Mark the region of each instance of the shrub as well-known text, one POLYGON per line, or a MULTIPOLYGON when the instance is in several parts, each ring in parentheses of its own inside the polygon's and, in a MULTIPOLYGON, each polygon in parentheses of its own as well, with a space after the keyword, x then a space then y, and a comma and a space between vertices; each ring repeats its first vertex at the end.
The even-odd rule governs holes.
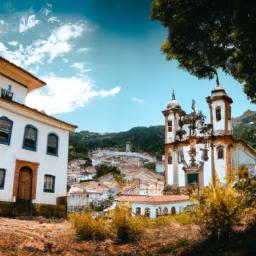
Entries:
POLYGON ((144 164, 144 168, 145 168, 151 171, 156 172, 156 164, 153 162, 149 162, 144 164))
POLYGON ((103 240, 109 236, 110 236, 110 234, 109 223, 101 217, 97 218, 93 218, 89 212, 85 212, 81 214, 76 213, 69 216, 69 219, 73 228, 74 228, 79 239, 84 240, 103 240))
POLYGON ((176 220, 174 221, 178 222, 180 224, 185 225, 194 224, 196 221, 196 217, 194 213, 192 212, 193 213, 187 212, 183 212, 178 214, 177 214, 172 217, 176 220))
POLYGON ((198 223, 201 227, 202 231, 210 238, 217 239, 225 239, 229 238, 233 230, 234 225, 236 224, 238 219, 240 208, 239 198, 238 198, 235 190, 230 186, 223 187, 219 180, 217 179, 215 186, 211 184, 209 188, 205 188, 202 192, 197 195, 196 198, 195 212, 198 223))
POLYGON ((237 180, 234 185, 234 187, 239 193, 241 198, 241 202, 244 207, 251 207, 255 206, 256 202, 256 178, 251 176, 250 175, 247 167, 244 167, 240 169, 235 171, 236 177, 237 175, 237 180))
POLYGON ((117 239, 117 241, 122 243, 129 242, 135 242, 139 240, 142 237, 145 230, 146 222, 145 218, 141 216, 133 216, 132 217, 130 208, 128 206, 120 205, 115 208, 112 213, 112 223, 114 228, 115 228, 117 239))
POLYGON ((96 170, 97 172, 96 177, 100 177, 109 173, 115 174, 117 175, 121 175, 121 172, 117 167, 103 164, 101 164, 96 166, 96 170))

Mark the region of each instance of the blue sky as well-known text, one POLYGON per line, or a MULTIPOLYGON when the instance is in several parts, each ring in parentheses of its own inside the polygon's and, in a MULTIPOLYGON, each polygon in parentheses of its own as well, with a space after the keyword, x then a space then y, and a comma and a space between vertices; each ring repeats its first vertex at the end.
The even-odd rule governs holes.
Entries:
MULTIPOLYGON (((99 132, 107 132, 124 131, 136 126, 146 126, 163 124, 163 117, 161 112, 170 98, 173 88, 180 103, 187 113, 190 109, 192 99, 196 99, 196 108, 201 110, 208 116, 209 112, 205 99, 215 85, 215 81, 199 80, 183 70, 178 69, 176 62, 168 62, 160 51, 161 44, 167 35, 167 31, 156 21, 150 21, 150 8, 151 0, 81 0, 43 1, 39 0, 13 1, 0 1, 0 54, 33 73, 47 82, 48 86, 40 91, 32 93, 27 100, 27 104, 38 109, 45 109, 46 112, 64 120, 78 125, 80 130, 87 130, 99 132)), ((255 105, 250 104, 242 90, 242 86, 232 78, 220 72, 220 83, 234 100, 233 107, 233 116, 238 116, 248 109, 255 110, 255 105)))

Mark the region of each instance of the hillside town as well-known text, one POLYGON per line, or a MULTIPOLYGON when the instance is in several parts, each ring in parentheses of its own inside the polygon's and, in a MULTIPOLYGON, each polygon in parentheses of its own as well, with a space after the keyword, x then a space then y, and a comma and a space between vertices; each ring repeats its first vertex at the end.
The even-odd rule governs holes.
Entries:
POLYGON ((231 182, 232 170, 247 167, 251 175, 255 176, 256 156, 255 150, 242 140, 235 140, 232 136, 231 104, 233 100, 227 95, 224 88, 217 84, 207 99, 210 115, 210 124, 205 124, 205 117, 200 111, 196 112, 194 100, 192 104, 191 114, 186 114, 177 101, 174 92, 163 113, 165 118, 165 133, 164 176, 157 172, 156 165, 160 163, 155 157, 145 153, 133 152, 131 143, 127 142, 124 152, 112 149, 98 149, 90 152, 88 160, 79 159, 68 162, 68 132, 74 132, 77 127, 47 115, 43 112, 28 107, 24 104, 26 95, 32 90, 40 88, 46 84, 18 66, 1 57, 0 63, 2 67, 1 98, 2 107, 1 126, 1 151, 5 156, 1 168, 1 213, 13 215, 35 214, 40 215, 45 213, 64 217, 67 213, 82 212, 86 209, 101 211, 107 211, 122 202, 131 204, 132 213, 154 218, 162 215, 175 214, 189 209, 192 203, 187 195, 174 195, 173 190, 178 189, 187 189, 192 186, 202 188, 209 185, 211 180, 215 183, 218 176, 222 183, 231 182), (17 138, 23 139, 23 144, 20 149, 12 134, 17 138), (14 152, 17 157, 13 162, 11 156, 14 152), (45 173, 46 165, 49 172, 45 173), (22 127, 24 132, 20 133, 22 127), (43 213, 39 211, 45 209, 43 213))
POLYGON ((4 0, 0 7, 0 256, 86 255, 93 256, 237 256, 256 255, 256 110, 256 53, 256 4, 252 1, 147 0, 133 1, 114 0, 60 1, 28 1, 4 0))

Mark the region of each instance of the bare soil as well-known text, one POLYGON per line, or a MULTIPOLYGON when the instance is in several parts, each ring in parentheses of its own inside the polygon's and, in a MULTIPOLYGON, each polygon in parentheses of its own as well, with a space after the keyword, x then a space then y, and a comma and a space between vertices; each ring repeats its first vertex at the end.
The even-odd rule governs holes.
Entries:
POLYGON ((101 242, 91 241, 78 241, 70 225, 67 220, 58 221, 43 219, 26 220, 6 218, 0 218, 0 256, 5 255, 20 255, 24 256, 35 255, 84 255, 88 256, 95 255, 113 256, 146 255, 177 255, 181 253, 183 246, 186 246, 188 242, 196 241, 199 235, 198 227, 189 225, 183 226, 175 223, 170 226, 152 230, 148 230, 144 237, 140 242, 132 244, 117 244, 113 241, 109 239, 101 242))

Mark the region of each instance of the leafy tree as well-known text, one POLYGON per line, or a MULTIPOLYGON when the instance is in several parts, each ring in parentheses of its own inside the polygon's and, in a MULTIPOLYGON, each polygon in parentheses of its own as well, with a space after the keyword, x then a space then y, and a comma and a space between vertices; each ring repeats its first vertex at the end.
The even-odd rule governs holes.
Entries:
POLYGON ((252 102, 256 103, 256 35, 255 31, 256 23, 256 6, 255 1, 243 0, 216 0, 212 1, 204 0, 154 0, 152 6, 152 19, 159 20, 164 27, 168 28, 168 36, 161 49, 165 53, 168 60, 177 60, 180 68, 187 70, 191 74, 201 78, 207 78, 212 79, 215 75, 217 69, 221 69, 226 73, 232 75, 235 79, 244 84, 244 91, 252 102))
POLYGON ((152 162, 149 162, 144 164, 144 168, 146 168, 151 171, 156 172, 156 164, 152 162))
POLYGON ((96 177, 100 177, 109 173, 110 173, 114 175, 117 174, 115 175, 119 175, 121 174, 120 170, 116 167, 111 166, 103 164, 99 164, 101 165, 97 165, 96 168, 97 173, 96 177))

